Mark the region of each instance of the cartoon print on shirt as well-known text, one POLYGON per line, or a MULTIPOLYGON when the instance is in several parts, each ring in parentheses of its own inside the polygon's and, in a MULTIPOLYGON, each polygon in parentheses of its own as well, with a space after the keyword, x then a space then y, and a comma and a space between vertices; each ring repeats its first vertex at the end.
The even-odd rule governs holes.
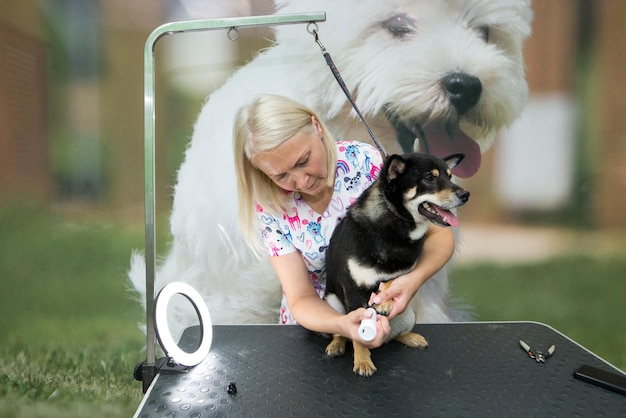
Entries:
POLYGON ((344 177, 344 182, 347 190, 351 190, 352 188, 359 187, 361 183, 361 172, 357 172, 356 176, 352 177, 348 176, 344 177))
POLYGON ((317 221, 313 221, 308 223, 307 227, 307 231, 314 239, 316 243, 320 243, 324 242, 324 238, 322 234, 321 233, 321 224, 319 223, 322 217, 318 217, 317 221))
POLYGON ((352 165, 355 168, 357 168, 359 164, 358 155, 359 157, 360 152, 357 146, 355 145, 348 145, 345 149, 344 153, 347 159, 352 165))
MULTIPOLYGON (((273 256, 278 256, 283 249, 291 247, 291 232, 285 233, 279 229, 276 229, 275 241, 269 240, 268 239, 267 244, 273 256)), ((261 235, 264 240, 267 240, 272 232, 272 229, 268 226, 261 230, 261 235)))
POLYGON ((292 209, 295 213, 295 215, 291 216, 287 213, 284 214, 283 219, 287 220, 289 223, 291 229, 300 229, 301 227, 301 221, 299 216, 297 207, 293 207, 292 209))
POLYGON ((282 247, 278 247, 274 242, 270 242, 268 245, 270 250, 272 254, 272 256, 277 256, 279 255, 281 250, 282 250, 282 247))
POLYGON ((336 178, 339 178, 341 174, 346 175, 350 172, 350 168, 347 162, 343 160, 338 159, 337 164, 336 171, 336 178))
POLYGON ((280 236, 278 241, 282 243, 287 247, 291 247, 292 243, 292 237, 290 229, 286 231, 282 230, 278 230, 276 231, 280 236))

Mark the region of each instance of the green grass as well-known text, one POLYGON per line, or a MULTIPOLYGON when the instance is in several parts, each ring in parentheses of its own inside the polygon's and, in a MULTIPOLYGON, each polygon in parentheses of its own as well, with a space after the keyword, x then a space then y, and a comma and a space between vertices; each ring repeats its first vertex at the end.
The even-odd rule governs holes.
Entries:
POLYGON ((131 416, 141 399, 141 383, 133 380, 132 371, 136 363, 142 360, 142 351, 146 343, 136 324, 144 318, 142 311, 127 290, 126 275, 131 249, 143 247, 142 229, 136 228, 122 228, 99 222, 73 223, 45 212, 31 209, 13 208, 0 214, 0 278, 3 290, 0 294, 0 404, 0 417, 29 417, 131 416))
POLYGON ((624 296, 626 292, 626 259, 618 257, 587 257, 574 255, 563 256, 539 263, 524 265, 501 265, 485 264, 468 267, 456 267, 451 274, 452 293, 475 308, 476 320, 485 321, 537 321, 551 326, 619 368, 626 371, 626 316, 624 312, 624 296))
MULTIPOLYGON (((131 250, 143 247, 143 226, 123 226, 97 221, 72 222, 65 217, 34 209, 14 208, 0 212, 0 316, 0 417, 81 417, 88 416, 129 417, 135 411, 142 397, 141 384, 132 378, 133 367, 143 359, 144 337, 137 327, 144 314, 127 289, 126 273, 131 250)), ((626 286, 623 275, 626 270, 626 261, 615 258, 584 258, 573 255, 533 265, 499 265, 458 266, 452 273, 453 293, 475 307, 478 320, 527 320, 547 323, 622 369, 626 369, 626 320, 622 309, 626 286)))

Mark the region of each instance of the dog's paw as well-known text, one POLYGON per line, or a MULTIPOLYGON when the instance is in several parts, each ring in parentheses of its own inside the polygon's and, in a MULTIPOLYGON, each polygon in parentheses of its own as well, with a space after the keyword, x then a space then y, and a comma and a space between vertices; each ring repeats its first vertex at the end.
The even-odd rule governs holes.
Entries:
POLYGON ((354 373, 361 376, 366 377, 372 376, 377 370, 377 369, 373 363, 370 358, 364 359, 361 361, 357 361, 356 356, 355 358, 354 365, 353 369, 354 373))
POLYGON ((338 335, 334 335, 332 340, 327 346, 325 350, 326 355, 330 357, 337 357, 342 356, 345 352, 346 345, 347 339, 343 337, 338 335))
POLYGON ((377 313, 381 315, 387 316, 391 313, 392 307, 392 302, 391 300, 380 304, 376 304, 373 306, 377 313))
POLYGON ((371 359, 371 354, 369 349, 353 341, 354 355, 353 371, 358 375, 365 377, 368 377, 374 374, 377 370, 371 359))
POLYGON ((411 332, 404 335, 396 336, 395 340, 404 344, 410 347, 417 348, 424 348, 428 347, 428 343, 426 339, 421 335, 416 333, 411 332))

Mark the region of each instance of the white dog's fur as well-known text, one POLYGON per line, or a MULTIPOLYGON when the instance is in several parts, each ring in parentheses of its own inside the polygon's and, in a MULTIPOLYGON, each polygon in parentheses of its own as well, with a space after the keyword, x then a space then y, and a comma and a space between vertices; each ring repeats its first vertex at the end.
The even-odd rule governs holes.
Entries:
MULTIPOLYGON (((389 152, 400 152, 394 128, 386 118, 383 108, 391 109, 399 120, 419 119, 422 124, 444 119, 447 127, 459 124, 463 131, 476 140, 482 153, 489 147, 497 130, 511 124, 520 114, 528 95, 521 48, 529 34, 532 15, 529 0, 276 0, 277 14, 325 10, 328 21, 319 24, 320 39, 329 51, 362 112, 389 152), (441 77, 452 72, 464 72, 479 78, 482 84, 482 93, 477 104, 459 117, 441 85, 441 77), (401 36, 393 36, 382 22, 399 12, 412 19, 411 32, 401 36), (488 41, 484 36, 488 27, 488 41)), ((274 93, 289 96, 313 108, 328 124, 336 138, 365 140, 369 137, 333 77, 311 36, 302 25, 286 25, 275 28, 276 43, 239 70, 208 99, 197 121, 192 139, 178 174, 171 220, 171 231, 174 241, 169 253, 157 272, 155 287, 157 291, 170 281, 185 281, 204 295, 214 323, 277 323, 281 292, 280 285, 266 257, 256 258, 245 242, 238 227, 236 185, 231 141, 234 115, 238 108, 259 93, 274 93)), ((421 287, 416 297, 417 322, 445 322, 453 320, 447 305, 448 283, 445 268, 421 287)), ((132 283, 145 302, 145 268, 143 256, 133 255, 130 275, 132 283)), ((175 308, 170 322, 175 334, 195 320, 195 313, 186 302, 175 308)))

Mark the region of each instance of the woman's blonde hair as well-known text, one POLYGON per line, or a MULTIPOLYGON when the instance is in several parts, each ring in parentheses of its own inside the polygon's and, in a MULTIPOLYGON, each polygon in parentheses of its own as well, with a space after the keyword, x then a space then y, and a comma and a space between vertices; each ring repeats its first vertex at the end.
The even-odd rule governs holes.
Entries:
POLYGON ((239 223, 246 238, 253 246, 259 243, 258 234, 254 227, 255 207, 256 203, 278 215, 286 209, 287 193, 250 162, 259 153, 273 149, 300 132, 315 134, 315 127, 312 122, 311 115, 320 123, 323 135, 322 139, 327 158, 328 186, 334 185, 337 156, 335 142, 325 125, 313 111, 300 103, 283 96, 267 94, 255 97, 253 101, 239 110, 236 116, 233 133, 234 139, 234 154, 238 193, 238 209, 239 223))

